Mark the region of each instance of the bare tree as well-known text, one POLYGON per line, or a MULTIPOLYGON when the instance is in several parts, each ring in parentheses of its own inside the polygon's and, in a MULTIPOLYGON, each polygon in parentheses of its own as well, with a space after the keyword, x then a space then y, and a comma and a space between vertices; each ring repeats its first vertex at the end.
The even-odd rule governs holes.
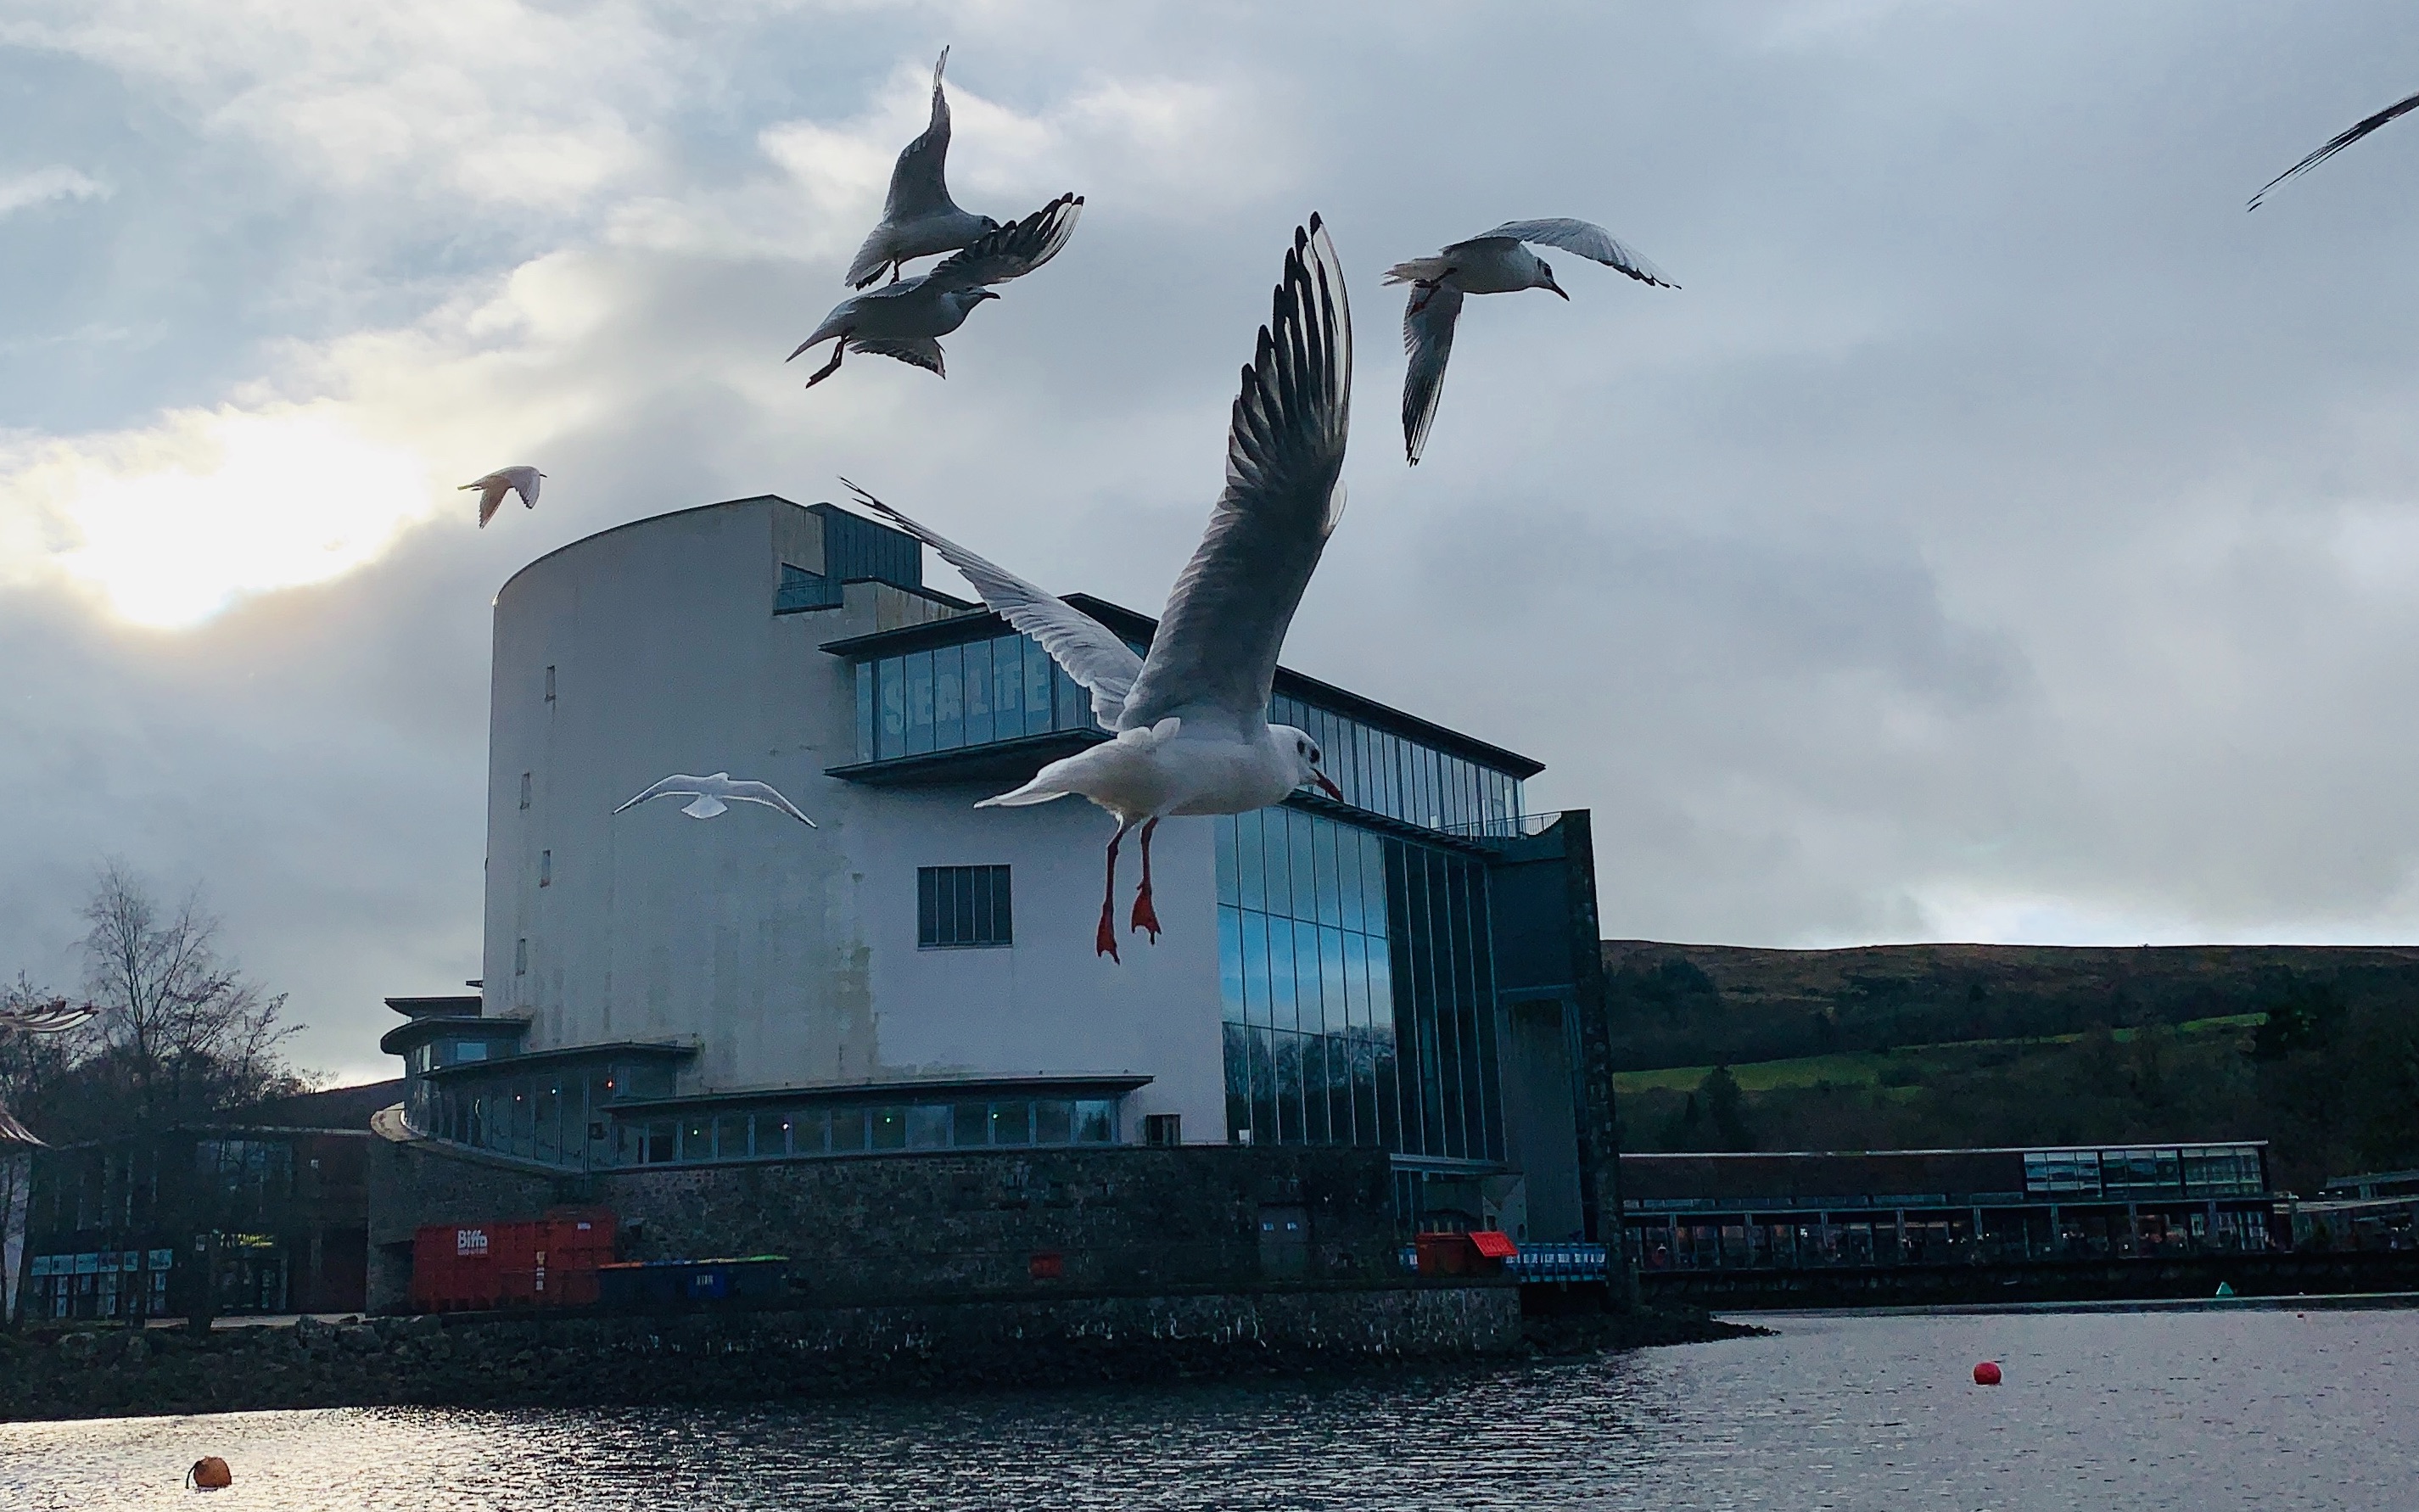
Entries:
POLYGON ((131 1103, 125 1116, 149 1123, 194 1116, 285 1089, 293 1078, 277 1051, 297 1026, 282 1022, 285 995, 268 995, 216 952, 221 921, 204 907, 197 889, 171 910, 162 907, 141 877, 116 858, 103 862, 85 910, 87 990, 100 1010, 92 1056, 131 1103))

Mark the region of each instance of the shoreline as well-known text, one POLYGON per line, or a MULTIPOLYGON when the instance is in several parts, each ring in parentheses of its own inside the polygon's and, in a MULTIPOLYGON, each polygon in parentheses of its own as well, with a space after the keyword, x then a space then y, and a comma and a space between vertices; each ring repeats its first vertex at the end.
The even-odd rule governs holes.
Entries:
POLYGON ((1766 1333, 1687 1308, 1523 1317, 1513 1288, 1471 1288, 1148 1298, 1071 1298, 1041 1303, 511 1318, 459 1314, 213 1328, 43 1327, 0 1335, 0 1421, 23 1422, 365 1406, 585 1407, 828 1399, 841 1396, 1281 1378, 1340 1377, 1502 1365, 1766 1333))

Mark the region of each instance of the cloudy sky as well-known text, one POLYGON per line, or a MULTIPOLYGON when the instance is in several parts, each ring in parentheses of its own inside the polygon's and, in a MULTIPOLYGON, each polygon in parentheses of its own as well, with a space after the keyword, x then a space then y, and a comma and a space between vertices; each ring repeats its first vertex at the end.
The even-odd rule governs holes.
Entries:
POLYGON ((530 558, 608 525, 727 496, 830 497, 844 471, 1045 581, 1155 609, 1218 485, 1225 408, 1290 227, 1321 209, 1354 279, 1363 342, 1351 510, 1293 628, 1289 664, 1540 757, 1532 807, 1595 809, 1607 933, 1713 942, 2411 940, 2419 914, 2419 120, 2390 129, 2245 215, 2247 195, 2339 127, 2419 87, 2419 28, 2406 5, 1807 3, 1347 7, 455 0, 12 0, 0 24, 0 967, 72 984, 79 902, 101 856, 121 856, 170 891, 204 885, 236 954, 308 1024, 299 1058, 346 1077, 381 1073, 382 995, 448 989, 477 971, 489 598, 530 558), (1090 201, 1070 251, 952 337, 948 380, 868 359, 809 394, 780 360, 832 301, 949 42, 958 197, 1005 219, 1071 188, 1090 201), (1686 285, 1669 294, 1561 256, 1570 304, 1538 293, 1472 302, 1425 464, 1401 463, 1390 263, 1513 217, 1602 221, 1686 285), (551 474, 543 504, 478 532, 455 483, 522 459, 551 474))

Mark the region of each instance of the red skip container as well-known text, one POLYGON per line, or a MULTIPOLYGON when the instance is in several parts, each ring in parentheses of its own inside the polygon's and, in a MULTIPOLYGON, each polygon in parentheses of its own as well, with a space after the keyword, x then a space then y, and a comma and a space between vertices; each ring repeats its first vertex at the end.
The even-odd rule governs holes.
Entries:
POLYGON ((416 1311, 434 1312, 514 1307, 580 1306, 597 1302, 596 1270, 612 1260, 617 1220, 610 1211, 599 1209, 562 1209, 537 1220, 424 1226, 416 1232, 410 1298, 416 1311))

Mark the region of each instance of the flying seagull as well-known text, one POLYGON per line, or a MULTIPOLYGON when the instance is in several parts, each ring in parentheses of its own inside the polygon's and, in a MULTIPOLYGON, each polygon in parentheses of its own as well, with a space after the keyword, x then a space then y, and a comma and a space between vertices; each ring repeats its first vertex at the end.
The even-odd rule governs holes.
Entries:
POLYGON ((100 1009, 90 1002, 71 1006, 66 998, 61 997, 39 1003, 28 1003, 17 1008, 0 1007, 0 1027, 36 1034, 53 1034, 65 1032, 80 1026, 98 1014, 100 1009))
POLYGON ((2333 138, 2264 186, 2248 203, 2246 210, 2257 210, 2268 192, 2283 182, 2310 169, 2385 125, 2419 107, 2419 95, 2414 95, 2363 119, 2333 138))
POLYGON ((1242 813, 1281 802, 1306 783, 1342 800, 1309 733, 1266 720, 1274 671, 1287 626, 1346 502, 1340 473, 1347 445, 1352 345, 1345 282, 1326 231, 1316 214, 1296 236, 1231 417, 1225 483, 1199 548, 1175 584, 1148 655, 1140 657, 1112 630, 1056 597, 920 526, 852 484, 857 498, 932 547, 975 586, 990 609, 1040 643, 1092 697, 1095 718, 1117 737, 1044 766, 1028 783, 977 806, 1023 807, 1078 794, 1115 815, 1095 952, 1118 958, 1113 921, 1116 866, 1121 838, 1139 822, 1144 870, 1130 927, 1161 933, 1151 898, 1150 840, 1163 816, 1242 813))
POLYGON ((885 355, 946 377, 944 354, 937 338, 956 331, 978 302, 999 298, 989 286, 1027 274, 1053 258, 1071 238, 1085 200, 1068 193, 1017 223, 988 232, 926 273, 842 300, 790 355, 788 362, 826 339, 836 342, 830 361, 807 379, 809 389, 837 371, 848 351, 885 355))
POLYGON ((1441 384, 1464 296, 1542 288, 1570 298, 1554 280, 1551 268, 1524 243, 1559 247, 1606 265, 1652 286, 1679 287, 1602 227, 1576 219, 1552 218, 1507 223, 1478 237, 1445 246, 1438 255, 1399 263, 1388 270, 1384 282, 1414 286, 1405 314, 1404 339, 1410 361, 1405 382, 1402 415, 1408 461, 1417 466, 1441 397, 1441 384))
POLYGON ((944 48, 934 68, 930 121, 925 131, 901 151, 894 168, 882 218, 856 253, 844 280, 851 287, 864 288, 877 281, 886 268, 895 282, 904 260, 959 250, 999 226, 994 219, 963 211, 952 200, 946 183, 946 162, 951 132, 950 114, 942 82, 949 49, 944 48))
POLYGON ((615 814, 659 796, 682 796, 693 799, 680 810, 693 819, 709 819, 726 811, 730 802, 756 803, 773 808, 812 827, 820 827, 768 783, 732 779, 726 771, 702 778, 682 774, 666 777, 614 810, 615 814))
POLYGON ((498 470, 461 486, 458 491, 480 490, 479 526, 483 528, 489 522, 508 492, 516 492, 527 508, 534 509, 545 475, 532 466, 520 465, 498 470))

